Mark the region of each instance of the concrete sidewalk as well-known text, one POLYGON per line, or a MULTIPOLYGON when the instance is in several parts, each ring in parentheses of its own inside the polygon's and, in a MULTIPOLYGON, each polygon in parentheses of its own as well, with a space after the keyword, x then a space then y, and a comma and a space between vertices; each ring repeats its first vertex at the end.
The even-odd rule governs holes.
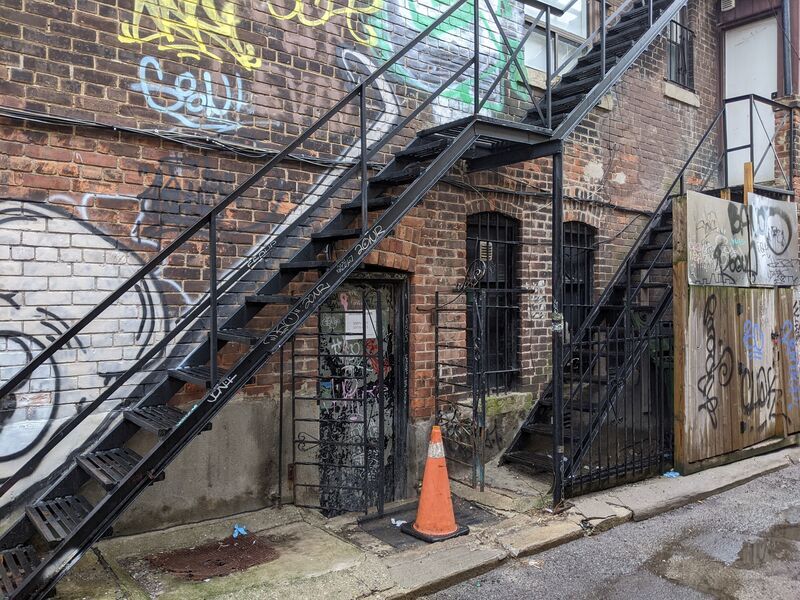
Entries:
POLYGON ((470 524, 471 534, 431 546, 398 533, 392 521, 413 514, 413 508, 403 504, 388 508, 382 520, 361 521, 352 514, 325 520, 318 512, 287 506, 150 533, 101 541, 57 587, 58 598, 175 599, 194 598, 255 599, 274 598, 283 600, 321 598, 352 599, 370 597, 387 599, 421 595, 483 572, 508 559, 532 554, 586 535, 591 535, 626 521, 644 519, 709 496, 800 461, 800 449, 792 448, 679 478, 657 478, 574 499, 572 508, 557 516, 543 510, 542 486, 528 483, 525 477, 500 468, 490 473, 488 490, 482 493, 454 483, 457 507, 470 524), (235 524, 245 525, 249 533, 243 540, 265 539, 278 555, 272 560, 226 576, 190 581, 155 568, 146 557, 174 550, 187 551, 211 542, 227 546, 235 524))

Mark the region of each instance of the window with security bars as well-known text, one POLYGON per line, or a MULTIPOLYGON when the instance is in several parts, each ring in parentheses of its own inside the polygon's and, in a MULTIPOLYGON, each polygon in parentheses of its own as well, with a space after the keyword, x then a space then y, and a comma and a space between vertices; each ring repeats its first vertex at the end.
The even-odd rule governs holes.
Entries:
POLYGON ((593 277, 595 250, 595 229, 587 224, 579 222, 565 222, 563 228, 563 238, 564 252, 563 256, 564 314, 570 334, 576 333, 586 318, 593 305, 593 277))
POLYGON ((694 90, 694 70, 693 66, 694 46, 694 32, 687 27, 688 18, 685 6, 679 12, 675 20, 670 21, 666 34, 668 46, 667 79, 671 82, 690 90, 694 90))
POLYGON ((519 342, 519 296, 516 283, 519 237, 519 226, 516 220, 496 212, 483 212, 467 217, 467 264, 471 265, 481 259, 486 267, 483 277, 469 290, 467 296, 468 355, 469 365, 473 364, 472 326, 474 322, 474 299, 479 297, 478 308, 481 312, 484 360, 482 367, 485 371, 489 391, 499 392, 512 390, 519 370, 518 352, 519 342), (480 298, 485 299, 485 305, 480 307, 480 298))

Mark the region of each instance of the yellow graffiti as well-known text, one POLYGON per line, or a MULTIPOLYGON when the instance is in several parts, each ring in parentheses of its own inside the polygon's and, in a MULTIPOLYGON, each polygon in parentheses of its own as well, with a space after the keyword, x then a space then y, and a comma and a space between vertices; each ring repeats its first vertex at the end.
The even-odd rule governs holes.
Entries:
POLYGON ((218 9, 214 0, 136 0, 131 23, 121 23, 121 34, 117 37, 121 42, 130 43, 158 42, 160 50, 177 51, 177 56, 199 58, 203 55, 222 61, 221 49, 227 52, 246 69, 258 68, 261 64, 261 58, 256 56, 254 46, 238 39, 236 26, 240 21, 235 14, 234 2, 226 2, 218 9), (144 20, 149 17, 149 24, 144 20))
MULTIPOLYGON (((288 13, 282 14, 274 8, 271 1, 266 4, 272 16, 280 20, 290 20, 295 19, 305 26, 314 27, 326 24, 334 17, 338 15, 344 15, 348 31, 357 42, 370 46, 375 46, 378 42, 377 32, 373 26, 364 22, 362 16, 374 15, 383 8, 383 0, 347 0, 347 6, 334 7, 333 0, 294 0, 294 6, 288 13)), ((288 0, 290 5, 292 0, 288 0)))

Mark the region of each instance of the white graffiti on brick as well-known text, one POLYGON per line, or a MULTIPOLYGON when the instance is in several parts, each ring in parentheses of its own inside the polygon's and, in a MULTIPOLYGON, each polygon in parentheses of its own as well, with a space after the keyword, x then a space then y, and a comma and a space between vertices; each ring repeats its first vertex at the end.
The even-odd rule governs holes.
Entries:
POLYGON ((165 74, 160 62, 156 57, 146 56, 140 60, 138 72, 139 81, 132 84, 130 88, 144 95, 148 107, 168 116, 187 127, 220 133, 234 132, 239 126, 236 115, 250 111, 246 101, 242 77, 237 73, 233 78, 223 73, 214 73, 204 70, 197 76, 188 70, 178 75, 165 74))
MULTIPOLYGON (((137 254, 92 226, 55 207, 18 201, 1 201, 0 209, 0 382, 7 380, 143 265, 137 254)), ((161 298, 163 283, 151 276, 145 278, 32 374, 29 379, 4 399, 0 411, 0 479, 12 474, 39 448, 62 422, 75 414, 85 402, 95 399, 118 374, 126 370, 164 331, 167 317, 161 298)), ((110 411, 131 392, 139 380, 135 378, 65 440, 52 461, 41 463, 33 474, 14 488, 11 495, 0 500, 4 504, 25 490, 28 484, 48 475, 63 462, 63 454, 82 446, 99 431, 104 430, 111 420, 110 411)))

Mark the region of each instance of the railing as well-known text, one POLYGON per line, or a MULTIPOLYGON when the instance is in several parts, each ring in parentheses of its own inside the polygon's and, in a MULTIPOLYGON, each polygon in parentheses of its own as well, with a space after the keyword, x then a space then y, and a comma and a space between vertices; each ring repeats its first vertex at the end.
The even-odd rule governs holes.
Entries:
POLYGON ((207 249, 209 289, 200 301, 191 306, 163 336, 139 356, 128 369, 121 373, 94 399, 83 404, 78 412, 54 431, 43 445, 13 474, 0 485, 0 496, 4 495, 20 480, 31 473, 46 455, 136 375, 144 370, 186 331, 202 325, 204 318, 209 321, 207 331, 212 388, 217 382, 217 357, 220 299, 234 290, 255 267, 274 255, 276 250, 291 236, 296 236, 309 215, 329 202, 350 180, 360 179, 362 226, 367 227, 367 189, 369 161, 438 97, 473 68, 473 115, 478 114, 513 64, 522 76, 531 99, 535 101, 532 89, 525 79, 526 73, 519 64, 518 55, 526 40, 543 17, 549 21, 550 14, 559 14, 558 10, 535 0, 526 0, 527 4, 539 7, 541 11, 517 46, 513 48, 490 2, 486 1, 486 9, 500 32, 509 57, 486 91, 482 93, 480 64, 481 48, 480 4, 478 0, 473 1, 473 51, 440 86, 376 141, 368 144, 367 102, 369 89, 405 56, 472 0, 458 0, 386 62, 369 75, 303 132, 160 251, 100 303, 62 333, 48 346, 0 387, 0 399, 5 398, 31 379, 35 371, 52 359, 126 294, 134 293, 138 284, 165 266, 172 257, 190 245, 207 249), (355 105, 358 124, 357 135, 352 147, 358 149, 358 161, 343 171, 304 213, 301 218, 293 219, 287 217, 271 230, 268 239, 223 278, 219 278, 220 246, 219 227, 226 211, 278 166, 282 165, 293 153, 351 105, 355 105))
POLYGON ((669 81, 689 90, 694 90, 694 31, 674 20, 670 22, 666 37, 668 46, 667 77, 669 81))

